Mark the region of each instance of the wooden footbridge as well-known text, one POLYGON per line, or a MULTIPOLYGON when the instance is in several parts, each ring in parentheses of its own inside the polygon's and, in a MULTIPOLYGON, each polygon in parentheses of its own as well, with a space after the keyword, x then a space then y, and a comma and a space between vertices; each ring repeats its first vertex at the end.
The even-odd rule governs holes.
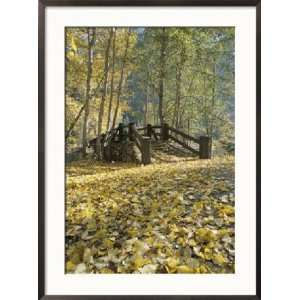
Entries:
POLYGON ((127 125, 120 123, 118 127, 112 129, 99 137, 99 140, 95 139, 89 141, 89 147, 93 148, 95 153, 99 153, 101 158, 102 159, 108 162, 117 161, 130 161, 130 149, 135 145, 138 150, 141 158, 140 161, 143 164, 150 164, 155 150, 156 145, 162 142, 176 144, 194 156, 197 156, 201 159, 211 159, 212 145, 211 138, 207 136, 201 136, 197 138, 187 134, 180 130, 174 128, 165 123, 162 125, 153 125, 149 124, 145 127, 137 128, 134 123, 130 123, 127 125))

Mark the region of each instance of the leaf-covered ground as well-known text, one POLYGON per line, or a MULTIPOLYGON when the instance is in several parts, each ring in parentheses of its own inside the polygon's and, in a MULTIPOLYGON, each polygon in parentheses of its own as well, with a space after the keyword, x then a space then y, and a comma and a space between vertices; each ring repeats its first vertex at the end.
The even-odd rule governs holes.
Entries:
POLYGON ((155 164, 144 166, 120 163, 110 164, 98 163, 94 161, 84 161, 73 163, 67 167, 66 204, 66 273, 77 273, 234 273, 235 264, 234 233, 234 157, 228 157, 204 161, 198 160, 155 164))

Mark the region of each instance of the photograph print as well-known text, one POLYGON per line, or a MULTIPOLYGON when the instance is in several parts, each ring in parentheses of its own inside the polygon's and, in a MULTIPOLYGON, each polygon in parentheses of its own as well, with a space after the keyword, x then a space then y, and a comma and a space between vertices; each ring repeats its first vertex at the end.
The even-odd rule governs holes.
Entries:
POLYGON ((65 274, 72 274, 179 274, 185 273, 206 274, 235 274, 235 27, 65 27, 65 274))

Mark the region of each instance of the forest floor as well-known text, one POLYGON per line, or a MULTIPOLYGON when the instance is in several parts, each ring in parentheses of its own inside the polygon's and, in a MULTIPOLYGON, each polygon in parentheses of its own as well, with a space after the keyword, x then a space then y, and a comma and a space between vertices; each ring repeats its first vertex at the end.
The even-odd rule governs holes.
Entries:
POLYGON ((235 222, 234 197, 234 157, 225 157, 202 161, 197 159, 167 163, 162 161, 146 166, 122 163, 102 163, 89 160, 74 162, 66 167, 67 180, 66 185, 66 273, 235 273, 234 226, 235 222))

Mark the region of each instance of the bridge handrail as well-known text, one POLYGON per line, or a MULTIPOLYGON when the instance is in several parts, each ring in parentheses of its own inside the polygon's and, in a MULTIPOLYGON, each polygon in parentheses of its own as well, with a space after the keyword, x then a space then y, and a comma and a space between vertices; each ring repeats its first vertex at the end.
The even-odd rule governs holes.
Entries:
POLYGON ((136 128, 134 123, 129 123, 127 126, 120 123, 118 127, 113 128, 106 132, 101 140, 102 145, 101 149, 106 148, 110 153, 111 145, 115 142, 115 137, 118 136, 118 142, 128 139, 134 142, 138 148, 141 154, 143 164, 147 164, 151 163, 151 138, 153 137, 158 140, 166 141, 170 139, 195 154, 198 154, 200 158, 206 159, 211 158, 211 138, 207 136, 201 136, 196 138, 188 134, 165 123, 161 125, 154 125, 148 124, 147 126, 136 128), (125 127, 129 130, 124 131, 125 127), (156 129, 161 129, 158 131, 154 130, 156 129), (193 141, 193 144, 189 143, 193 141))
POLYGON ((199 154, 199 150, 197 150, 191 147, 185 143, 174 137, 175 136, 170 135, 169 138, 176 142, 185 148, 196 154, 199 154))
POLYGON ((138 131, 143 131, 147 129, 146 125, 145 127, 141 127, 135 129, 138 131))
POLYGON ((200 144, 200 139, 198 139, 183 132, 177 129, 170 126, 169 125, 169 130, 175 133, 180 135, 186 139, 188 139, 198 144, 200 144))

